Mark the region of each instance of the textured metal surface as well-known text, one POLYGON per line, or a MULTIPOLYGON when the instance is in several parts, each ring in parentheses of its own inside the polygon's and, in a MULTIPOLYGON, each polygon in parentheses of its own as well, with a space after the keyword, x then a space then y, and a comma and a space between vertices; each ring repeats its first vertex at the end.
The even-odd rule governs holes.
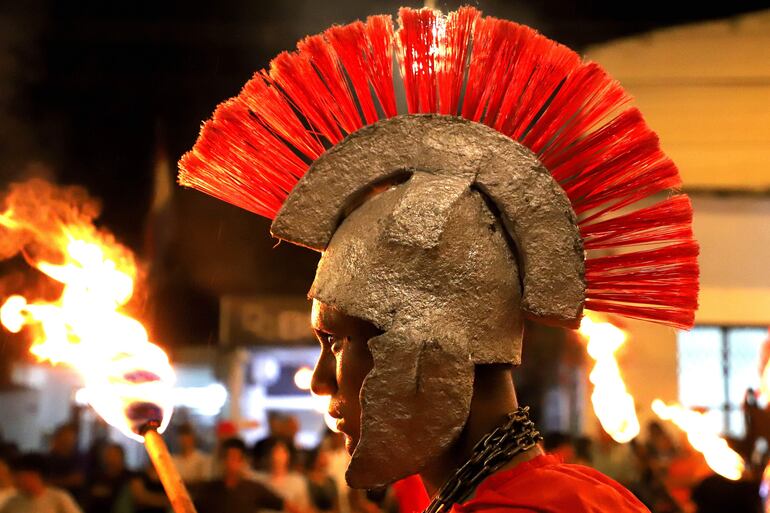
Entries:
POLYGON ((469 356, 467 341, 457 334, 440 329, 438 320, 428 318, 410 326, 398 326, 382 335, 370 340, 369 345, 374 358, 374 368, 367 377, 362 388, 362 421, 361 438, 351 460, 346 476, 348 483, 354 488, 370 488, 383 486, 403 477, 419 472, 428 462, 444 452, 459 435, 468 416, 473 385, 474 366, 469 356))
POLYGON ((426 462, 445 451, 458 436, 466 420, 472 392, 474 364, 520 363, 523 314, 571 326, 579 319, 584 297, 583 254, 575 219, 565 195, 528 149, 486 126, 451 117, 431 115, 395 117, 360 130, 318 159, 292 192, 271 227, 275 237, 323 251, 309 296, 374 324, 385 333, 369 342, 375 364, 362 389, 362 435, 348 471, 349 484, 358 487, 377 487, 421 470, 426 462))
POLYGON ((276 237, 320 251, 324 250, 347 209, 370 191, 374 185, 406 171, 418 169, 428 172, 444 174, 474 176, 488 152, 478 141, 478 133, 485 132, 488 136, 505 137, 487 127, 458 118, 434 115, 401 115, 364 127, 351 135, 317 159, 292 191, 273 222, 270 230, 276 237))
MULTIPOLYGON (((576 328, 580 319, 585 292, 583 246, 576 225, 576 219, 566 195, 531 151, 519 143, 484 125, 455 117, 430 115, 404 115, 381 121, 357 131, 316 160, 291 193, 271 227, 273 236, 323 252, 346 213, 391 182, 401 182, 416 171, 437 176, 465 180, 484 194, 498 212, 516 248, 523 282, 522 311, 538 321, 576 328)), ((441 182, 435 182, 437 189, 429 201, 441 203, 441 182)), ((426 224, 411 230, 428 229, 426 224)))
POLYGON ((499 210, 502 221, 518 248, 519 266, 523 279, 523 298, 521 308, 529 316, 541 322, 575 328, 579 326, 585 296, 584 255, 582 240, 576 227, 577 221, 568 199, 562 189, 533 155, 520 151, 520 146, 501 149, 496 158, 489 160, 476 177, 475 184, 499 210))
POLYGON ((350 315, 369 321, 384 331, 432 318, 441 330, 461 334, 471 347, 470 355, 474 363, 519 363, 521 344, 520 282, 515 258, 509 248, 500 223, 491 213, 480 196, 469 188, 451 180, 444 180, 442 201, 430 203, 437 210, 409 232, 400 229, 406 222, 419 222, 420 210, 411 208, 416 198, 436 190, 434 177, 417 172, 410 183, 397 186, 372 198, 345 219, 322 256, 309 295, 350 315))

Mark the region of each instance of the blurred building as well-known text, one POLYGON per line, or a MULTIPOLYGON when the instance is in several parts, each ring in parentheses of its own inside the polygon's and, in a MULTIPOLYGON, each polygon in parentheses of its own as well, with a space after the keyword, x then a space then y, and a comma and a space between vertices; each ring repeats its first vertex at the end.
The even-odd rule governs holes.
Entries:
POLYGON ((629 342, 621 363, 629 389, 634 396, 642 423, 653 415, 648 406, 655 397, 723 411, 725 431, 741 436, 743 429, 740 407, 746 387, 759 385, 759 349, 770 323, 770 51, 770 10, 733 18, 670 28, 589 48, 587 57, 600 63, 635 96, 636 102, 653 129, 659 134, 663 148, 678 165, 694 206, 694 232, 701 246, 701 289, 695 330, 687 334, 641 322, 628 322, 629 342))

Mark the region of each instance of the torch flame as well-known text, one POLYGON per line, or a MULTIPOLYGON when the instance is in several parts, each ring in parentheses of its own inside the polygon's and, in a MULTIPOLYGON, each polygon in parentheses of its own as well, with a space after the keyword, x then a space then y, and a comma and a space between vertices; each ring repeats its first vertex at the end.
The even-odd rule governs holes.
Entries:
MULTIPOLYGON (((138 432, 149 420, 158 423, 160 433, 168 425, 173 407, 172 389, 175 376, 167 356, 161 348, 149 341, 147 332, 142 324, 122 311, 132 296, 137 270, 132 254, 106 234, 97 230, 86 216, 71 214, 72 206, 60 207, 67 215, 36 215, 31 193, 27 190, 21 194, 18 189, 5 200, 11 204, 0 215, 0 233, 23 240, 18 249, 35 268, 64 286, 60 297, 52 302, 32 302, 18 294, 7 298, 0 308, 0 323, 14 334, 28 326, 33 337, 31 352, 38 360, 72 366, 84 379, 86 399, 103 419, 131 438, 140 441, 144 439, 138 432), (24 250, 30 243, 45 250, 46 258, 33 258, 24 250), (64 262, 51 262, 52 257, 64 262)), ((34 181, 29 184, 42 189, 49 200, 58 193, 54 187, 44 182, 34 181)))
POLYGON ((594 386, 591 398, 595 413, 603 429, 618 443, 628 443, 640 433, 640 427, 636 412, 633 396, 628 393, 615 356, 616 352, 627 339, 624 331, 608 322, 601 322, 587 315, 582 320, 579 332, 587 341, 587 353, 596 362, 588 378, 594 386))
POLYGON ((719 428, 705 414, 692 410, 687 409, 675 404, 667 405, 659 399, 655 399, 652 404, 653 411, 663 420, 671 421, 686 433, 688 440, 694 449, 703 454, 707 464, 716 473, 730 480, 737 480, 741 478, 745 467, 745 463, 741 456, 729 447, 725 439, 719 435, 719 428))

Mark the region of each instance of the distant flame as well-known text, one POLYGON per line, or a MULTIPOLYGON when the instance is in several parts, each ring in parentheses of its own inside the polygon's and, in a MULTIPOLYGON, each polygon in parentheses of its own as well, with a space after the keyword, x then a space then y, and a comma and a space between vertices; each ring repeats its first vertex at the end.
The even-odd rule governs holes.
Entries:
POLYGON ((579 333, 587 339, 587 353, 596 362, 588 378, 595 387, 591 397, 594 411, 603 429, 618 443, 625 443, 635 438, 640 432, 640 428, 633 397, 627 390, 615 357, 615 352, 625 343, 626 335, 624 331, 608 322, 601 322, 586 314, 581 323, 579 333))
POLYGON ((303 390, 310 390, 311 386, 311 382, 313 373, 312 369, 306 367, 302 367, 295 372, 294 378, 294 382, 298 389, 303 390))
POLYGON ((21 294, 8 297, 0 308, 0 323, 14 334, 27 326, 34 337, 30 352, 41 361, 67 364, 81 374, 85 383, 85 397, 103 419, 134 440, 144 440, 137 432, 147 421, 154 420, 160 424, 160 433, 168 425, 173 407, 172 387, 176 377, 167 356, 160 347, 150 342, 144 326, 121 311, 133 295, 137 268, 132 254, 108 235, 97 230, 92 224, 93 212, 84 214, 71 201, 71 190, 61 190, 40 180, 16 186, 6 199, 6 210, 0 214, 0 235, 20 240, 17 250, 38 270, 64 286, 61 296, 54 302, 31 302, 21 294), (30 245, 46 257, 33 257, 25 250, 30 245))
POLYGON ((692 410, 687 409, 675 404, 667 405, 659 399, 655 399, 652 404, 653 411, 663 420, 671 421, 686 433, 689 442, 694 449, 702 453, 709 467, 718 474, 730 480, 737 480, 741 478, 745 467, 745 463, 741 456, 729 447, 725 439, 719 435, 719 427, 705 414, 692 410))

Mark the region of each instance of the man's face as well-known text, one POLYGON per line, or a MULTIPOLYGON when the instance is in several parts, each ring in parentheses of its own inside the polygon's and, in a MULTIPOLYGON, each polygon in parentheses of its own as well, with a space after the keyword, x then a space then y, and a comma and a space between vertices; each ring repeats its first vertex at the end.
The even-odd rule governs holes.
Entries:
POLYGON ((361 413, 360 392, 364 379, 373 367, 373 358, 366 342, 381 333, 373 324, 345 314, 320 301, 314 300, 312 311, 312 325, 321 346, 321 353, 315 367, 311 384, 312 391, 318 395, 331 395, 329 410, 330 415, 337 419, 337 427, 345 436, 346 448, 351 455, 360 440, 361 422, 361 413))
POLYGON ((122 471, 124 467, 124 455, 120 448, 113 446, 106 446, 102 453, 102 461, 106 471, 116 473, 122 471))
POLYGON ((229 447, 224 454, 223 461, 224 473, 229 476, 234 476, 239 475, 243 472, 245 464, 245 457, 242 451, 237 448, 229 447))
POLYGON ((77 434, 75 430, 71 428, 61 428, 55 435, 52 441, 52 449, 55 453, 64 455, 72 453, 76 449, 77 439, 77 434))

